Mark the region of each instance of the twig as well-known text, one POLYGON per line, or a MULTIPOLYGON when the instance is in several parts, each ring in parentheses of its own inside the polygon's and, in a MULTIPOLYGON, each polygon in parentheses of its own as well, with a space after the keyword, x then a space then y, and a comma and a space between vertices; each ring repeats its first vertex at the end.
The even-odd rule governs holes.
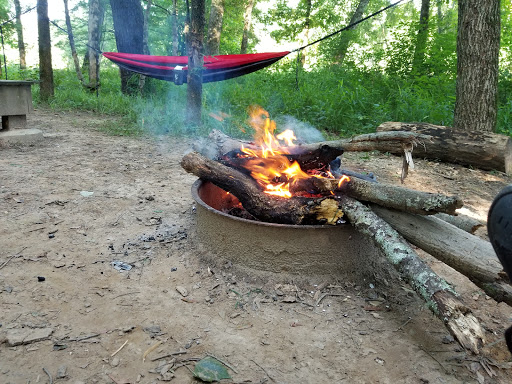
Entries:
POLYGON ((117 380, 113 378, 111 374, 107 374, 110 379, 116 384, 120 384, 117 380))
POLYGON ((120 351, 121 351, 128 342, 128 340, 126 340, 122 346, 118 348, 115 352, 111 354, 111 357, 113 357, 120 351))
POLYGON ((325 293, 320 296, 320 297, 317 301, 315 305, 318 306, 323 299, 327 296, 345 296, 345 294, 329 293, 325 293))
POLYGON ((43 367, 44 368, 42 368, 44 372, 48 375, 49 379, 49 384, 53 384, 53 380, 52 376, 47 369, 43 367))
POLYGON ((406 321, 395 330, 395 332, 397 332, 407 325, 412 319, 411 317, 408 317, 408 320, 406 321))
POLYGON ((29 247, 23 247, 18 253, 13 255, 6 261, 0 266, 0 270, 1 269, 7 265, 13 258, 18 256, 27 248, 29 247))
POLYGON ((146 350, 143 355, 143 362, 145 362, 145 360, 148 354, 152 352, 154 350, 163 343, 161 342, 163 341, 159 341, 153 345, 146 350))
POLYGON ((238 374, 238 371, 228 363, 225 361, 220 359, 214 355, 208 352, 206 352, 207 355, 217 360, 229 368, 236 374, 238 374))
POLYGON ((167 354, 151 359, 152 363, 154 361, 157 361, 165 358, 188 353, 187 351, 176 351, 178 352, 174 352, 167 354))
POLYGON ((130 292, 118 295, 119 296, 115 296, 114 298, 111 299, 113 300, 120 297, 132 294, 137 294, 141 292, 139 291, 132 291, 134 292, 130 292))
POLYGON ((268 376, 271 381, 275 382, 275 379, 264 369, 266 368, 264 368, 255 361, 252 359, 249 360, 251 361, 261 369, 262 369, 267 376, 268 376))

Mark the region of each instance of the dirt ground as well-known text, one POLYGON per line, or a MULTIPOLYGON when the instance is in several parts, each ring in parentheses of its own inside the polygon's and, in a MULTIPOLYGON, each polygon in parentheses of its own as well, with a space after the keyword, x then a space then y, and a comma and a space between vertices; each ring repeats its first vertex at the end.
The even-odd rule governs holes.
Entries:
MULTIPOLYGON (((366 284, 341 280, 335 276, 293 276, 254 271, 215 257, 198 238, 195 227, 195 205, 189 189, 196 178, 184 172, 178 163, 192 141, 169 137, 147 138, 111 137, 97 130, 107 119, 116 124, 115 119, 87 113, 58 113, 39 109, 29 116, 28 127, 42 129, 45 141, 33 146, 0 149, 0 383, 121 383, 197 383, 191 371, 198 360, 210 353, 230 366, 231 379, 222 380, 229 383, 512 383, 512 359, 502 339, 503 330, 512 323, 512 308, 487 297, 465 277, 427 255, 422 255, 432 268, 452 284, 486 329, 487 346, 480 357, 467 355, 407 285, 398 280, 387 286, 377 281, 366 284), (111 262, 118 260, 129 264, 132 270, 117 270, 111 262), (373 301, 381 311, 369 310, 373 301), (315 305, 322 294, 330 293, 315 305)), ((502 174, 417 159, 416 169, 406 181, 407 188, 460 195, 466 203, 464 213, 484 220, 493 196, 512 179, 502 174)), ((399 184, 400 158, 378 154, 345 154, 346 164, 357 170, 372 171, 380 180, 399 184)), ((485 238, 485 228, 477 233, 485 238)))

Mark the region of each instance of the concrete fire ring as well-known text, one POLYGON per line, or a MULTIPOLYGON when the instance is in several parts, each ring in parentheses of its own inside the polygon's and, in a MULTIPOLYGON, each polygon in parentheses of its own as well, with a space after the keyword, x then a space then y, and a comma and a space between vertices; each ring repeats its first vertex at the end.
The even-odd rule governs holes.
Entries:
POLYGON ((192 187, 192 195, 197 204, 197 230, 200 240, 205 247, 221 258, 242 266, 269 272, 308 275, 334 275, 354 281, 371 277, 382 260, 378 250, 369 239, 359 233, 349 224, 335 226, 319 225, 291 225, 267 223, 236 217, 223 212, 222 201, 225 200, 226 192, 210 183, 197 180, 192 187))

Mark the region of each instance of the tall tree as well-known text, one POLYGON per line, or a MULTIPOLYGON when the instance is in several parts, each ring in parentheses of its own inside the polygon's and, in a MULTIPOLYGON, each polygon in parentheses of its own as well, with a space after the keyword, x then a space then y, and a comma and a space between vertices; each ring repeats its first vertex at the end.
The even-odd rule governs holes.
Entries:
POLYGON ((48 4, 47 0, 38 0, 37 3, 38 28, 39 46, 39 61, 40 83, 40 100, 47 103, 54 95, 54 84, 52 64, 51 46, 51 42, 48 12, 48 4))
POLYGON ((20 69, 26 69, 26 56, 24 39, 23 34, 23 27, 21 21, 21 6, 19 0, 14 0, 15 9, 16 15, 16 28, 18 41, 18 45, 20 64, 20 69))
MULTIPOLYGON (((336 55, 337 61, 340 66, 343 63, 350 44, 353 37, 351 33, 347 33, 340 36, 341 42, 336 55)), ((369 0, 360 0, 357 7, 352 16, 350 20, 349 25, 359 20, 363 17, 363 14, 368 6, 369 0)), ((350 28, 354 29, 355 27, 350 28)))
POLYGON ((422 0, 420 13, 420 17, 418 30, 415 49, 413 58, 412 67, 412 74, 421 74, 423 70, 424 59, 428 36, 428 30, 430 7, 430 0, 422 0))
POLYGON ((73 60, 75 65, 75 69, 78 79, 83 86, 85 83, 81 70, 80 64, 76 50, 74 41, 74 37, 72 29, 71 20, 69 14, 68 0, 63 0, 64 4, 65 12, 65 17, 66 23, 69 42, 73 60))
POLYGON ((244 16, 244 24, 243 33, 240 52, 241 54, 245 54, 247 53, 248 45, 248 40, 252 22, 252 13, 254 4, 254 0, 246 0, 246 4, 244 16))
POLYGON ((220 40, 222 29, 223 20, 224 12, 224 0, 212 0, 211 5, 206 46, 206 55, 218 55, 219 53, 220 40))
POLYGON ((203 48, 205 23, 205 0, 191 0, 191 11, 190 30, 188 36, 188 66, 187 89, 187 122, 192 125, 201 125, 202 87, 203 48))
MULTIPOLYGON (((310 0, 305 0, 306 6, 306 11, 304 27, 304 36, 303 45, 304 45, 308 44, 309 40, 309 36, 311 25, 311 21, 312 1, 310 0)), ((306 59, 306 53, 308 49, 309 48, 306 48, 301 51, 301 65, 304 66, 306 59)))
POLYGON ((456 98, 454 116, 454 125, 455 129, 486 131, 491 132, 495 130, 497 118, 497 95, 500 40, 500 0, 459 0, 457 47, 457 61, 456 98))
MULTIPOLYGON (((144 17, 140 0, 110 0, 112 12, 116 42, 118 52, 143 54, 143 31, 144 17)), ((136 94, 138 87, 138 76, 135 82, 129 82, 134 73, 124 69, 120 69, 121 83, 121 91, 125 94, 136 94)))
POLYGON ((178 54, 179 41, 178 28, 178 15, 177 0, 173 0, 172 11, 172 17, 171 15, 172 21, 172 56, 177 56, 178 54))

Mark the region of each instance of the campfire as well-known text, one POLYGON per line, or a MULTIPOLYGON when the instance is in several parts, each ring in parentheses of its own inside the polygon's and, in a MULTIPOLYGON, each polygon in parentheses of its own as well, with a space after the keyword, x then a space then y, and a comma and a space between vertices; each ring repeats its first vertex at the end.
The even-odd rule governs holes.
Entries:
POLYGON ((442 220, 440 215, 454 216, 463 203, 458 197, 418 191, 373 180, 369 177, 339 168, 339 157, 346 151, 366 151, 397 152, 397 148, 402 149, 402 182, 407 176, 409 168, 413 166, 412 150, 419 143, 428 143, 431 137, 412 132, 396 131, 360 135, 352 138, 311 144, 296 143, 294 132, 286 131, 276 134, 276 125, 267 112, 258 107, 251 107, 249 121, 255 132, 253 141, 248 142, 234 139, 218 131, 213 131, 209 136, 207 145, 185 155, 180 163, 186 171, 195 175, 205 183, 210 183, 223 190, 221 199, 232 201, 239 212, 260 222, 302 226, 319 224, 335 228, 346 221, 370 243, 376 247, 386 259, 428 304, 432 311, 444 321, 448 329, 464 348, 477 354, 485 342, 482 329, 468 307, 461 302, 453 288, 424 263, 401 233, 417 245, 467 276, 489 295, 500 301, 512 302, 512 288, 503 279, 499 263, 490 244, 442 220), (431 245, 444 242, 447 252, 431 245), (415 224, 414 236, 405 233, 415 224), (453 242, 459 247, 448 247, 453 242))

